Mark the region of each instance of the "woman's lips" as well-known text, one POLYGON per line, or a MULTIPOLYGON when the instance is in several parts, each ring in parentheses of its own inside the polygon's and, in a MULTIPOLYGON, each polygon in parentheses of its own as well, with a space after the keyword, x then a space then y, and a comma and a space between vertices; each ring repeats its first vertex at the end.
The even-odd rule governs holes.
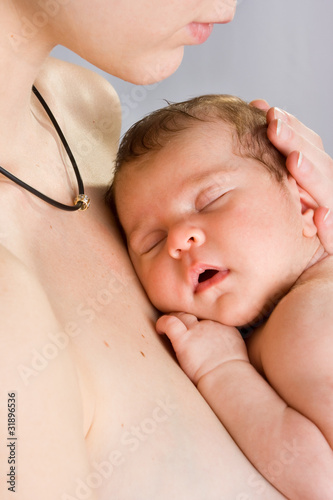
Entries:
POLYGON ((193 45, 196 44, 201 44, 205 42, 208 38, 212 32, 214 24, 210 23, 201 23, 193 22, 188 25, 193 41, 193 45))

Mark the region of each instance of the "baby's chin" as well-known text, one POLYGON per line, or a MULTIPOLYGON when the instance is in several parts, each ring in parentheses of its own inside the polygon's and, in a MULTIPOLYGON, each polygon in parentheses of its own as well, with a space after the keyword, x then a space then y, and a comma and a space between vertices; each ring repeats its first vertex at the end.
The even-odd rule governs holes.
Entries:
POLYGON ((234 303, 232 304, 229 302, 224 304, 216 311, 216 304, 212 309, 205 307, 204 315, 203 313, 195 308, 177 307, 167 307, 164 303, 161 308, 161 304, 154 304, 158 311, 162 314, 171 314, 177 312, 184 312, 195 316, 200 320, 210 320, 218 322, 226 326, 235 327, 245 334, 247 332, 251 333, 268 319, 278 301, 269 300, 259 306, 254 307, 244 303, 243 301, 238 305, 234 303))
POLYGON ((267 314, 265 315, 261 315, 249 322, 240 326, 235 325, 236 327, 239 331, 244 339, 250 337, 253 332, 262 325, 266 322, 270 315, 271 314, 267 314))
POLYGON ((235 326, 241 333, 244 338, 250 336, 254 331, 256 329, 262 325, 267 321, 276 305, 271 302, 265 305, 258 314, 258 310, 255 312, 248 313, 248 315, 243 315, 240 317, 235 317, 234 321, 232 321, 232 326, 235 326))
POLYGON ((252 332, 269 318, 276 304, 274 301, 269 301, 265 304, 262 304, 262 307, 245 307, 247 305, 242 303, 239 307, 233 307, 229 306, 219 310, 218 312, 205 310, 205 317, 198 315, 199 319, 209 319, 220 323, 227 326, 235 327, 245 332, 252 332))

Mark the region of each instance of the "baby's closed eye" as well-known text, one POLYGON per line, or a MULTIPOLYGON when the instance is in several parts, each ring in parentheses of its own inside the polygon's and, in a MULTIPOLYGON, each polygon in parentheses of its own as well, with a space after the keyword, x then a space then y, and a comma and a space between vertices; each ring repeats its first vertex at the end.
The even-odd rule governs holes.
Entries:
POLYGON ((167 234, 163 231, 155 231, 151 233, 144 237, 140 244, 138 249, 138 253, 141 255, 145 255, 152 251, 153 250, 166 239, 167 234))
POLYGON ((220 186, 215 186, 203 192, 197 197, 195 205, 196 206, 196 210, 199 212, 210 207, 214 202, 218 201, 226 195, 231 190, 226 190, 226 189, 220 186))

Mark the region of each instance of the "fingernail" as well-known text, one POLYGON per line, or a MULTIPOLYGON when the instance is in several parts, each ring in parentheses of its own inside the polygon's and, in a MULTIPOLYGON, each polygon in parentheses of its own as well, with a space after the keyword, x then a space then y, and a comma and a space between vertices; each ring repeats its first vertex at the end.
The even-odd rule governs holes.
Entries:
POLYGON ((310 172, 311 168, 311 163, 303 156, 302 152, 299 152, 298 154, 297 167, 303 174, 306 174, 310 172))
POLYGON ((333 222, 333 217, 330 209, 329 208, 323 220, 327 225, 331 225, 333 222))
POLYGON ((288 125, 282 123, 284 122, 280 119, 277 120, 276 132, 277 136, 283 139, 284 140, 288 140, 291 135, 291 131, 288 125))
POLYGON ((281 127, 282 123, 281 119, 278 119, 277 121, 277 125, 276 132, 277 136, 280 136, 281 131, 281 127))
POLYGON ((298 155, 297 167, 298 169, 301 165, 303 160, 303 156, 302 152, 299 152, 298 155))
POLYGON ((287 113, 280 109, 281 108, 275 107, 274 110, 274 118, 277 119, 281 119, 283 121, 287 121, 287 113))

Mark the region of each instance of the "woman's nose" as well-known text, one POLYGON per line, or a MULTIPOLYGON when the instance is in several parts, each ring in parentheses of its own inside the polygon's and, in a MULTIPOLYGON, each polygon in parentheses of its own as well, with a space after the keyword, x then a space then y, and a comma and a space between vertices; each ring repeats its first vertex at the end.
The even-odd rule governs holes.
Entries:
POLYGON ((193 247, 201 246, 205 241, 205 235, 203 231, 199 228, 190 225, 182 224, 177 224, 170 229, 168 235, 168 250, 171 257, 176 259, 180 259, 184 253, 188 251, 193 247))

